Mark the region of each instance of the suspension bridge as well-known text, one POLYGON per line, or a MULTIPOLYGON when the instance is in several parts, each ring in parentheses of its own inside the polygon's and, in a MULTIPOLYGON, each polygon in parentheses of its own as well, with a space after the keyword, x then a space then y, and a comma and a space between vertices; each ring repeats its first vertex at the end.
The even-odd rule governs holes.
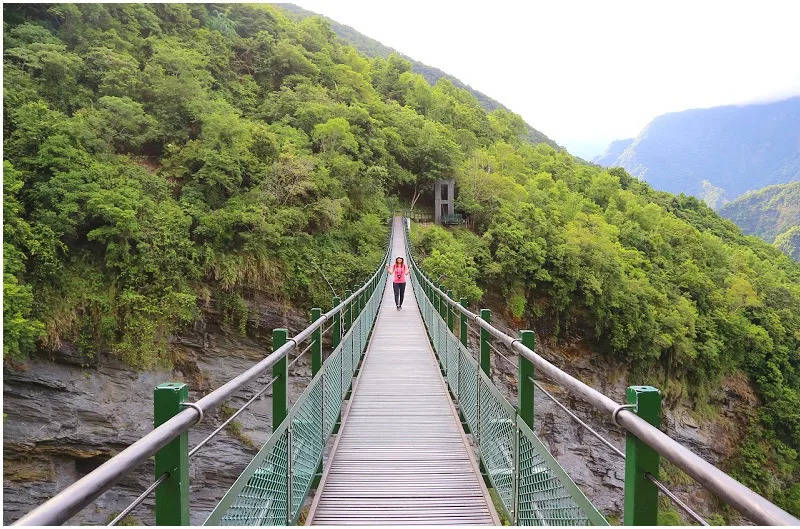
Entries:
POLYGON ((394 218, 385 256, 373 275, 355 292, 333 300, 333 308, 326 313, 312 308, 309 326, 291 338, 285 328, 273 330, 273 352, 240 375, 195 402, 189 402, 185 383, 165 383, 154 389, 154 430, 16 522, 16 525, 62 525, 133 470, 154 456, 154 482, 109 523, 113 526, 140 506, 146 497, 155 494, 155 520, 158 525, 190 525, 189 467, 193 454, 212 447, 215 436, 251 404, 272 391, 272 434, 208 517, 205 525, 324 525, 457 524, 497 525, 503 520, 515 525, 609 525, 605 517, 595 508, 534 433, 534 390, 538 374, 582 399, 626 432, 625 450, 620 450, 559 403, 560 408, 625 461, 624 525, 657 525, 659 495, 664 495, 700 525, 707 522, 657 479, 662 456, 754 523, 761 525, 800 525, 800 521, 679 444, 660 430, 660 393, 649 386, 629 386, 625 403, 617 403, 536 355, 533 332, 524 330, 514 337, 492 326, 490 311, 470 312, 464 299, 457 301, 421 271, 409 250, 406 219, 394 218), (241 389, 248 388, 267 373, 271 381, 254 391, 252 398, 201 442, 189 449, 187 431, 241 389), (491 354, 516 357, 518 402, 510 403, 491 381, 491 354), (412 274, 402 310, 396 310, 385 268, 392 257, 406 255, 412 274), (310 352, 313 377, 299 398, 290 406, 288 400, 288 367, 310 352), (479 333, 479 344, 474 354, 468 341, 471 328, 479 333))

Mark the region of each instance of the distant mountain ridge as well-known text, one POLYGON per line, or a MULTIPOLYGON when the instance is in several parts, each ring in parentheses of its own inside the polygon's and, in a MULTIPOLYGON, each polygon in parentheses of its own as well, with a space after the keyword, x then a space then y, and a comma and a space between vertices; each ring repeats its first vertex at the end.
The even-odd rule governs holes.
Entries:
POLYGON ((755 191, 748 192, 737 199, 725 205, 717 211, 720 215, 733 221, 740 227, 745 234, 760 236, 768 242, 773 242, 777 236, 795 226, 800 226, 800 181, 795 181, 786 184, 774 185, 755 191))
POLYGON ((800 96, 769 103, 723 106, 664 114, 651 121, 636 138, 613 141, 605 152, 592 161, 604 166, 621 166, 658 189, 675 193, 685 193, 703 198, 713 207, 718 207, 748 191, 791 181, 800 176, 800 96))
MULTIPOLYGON (((496 109, 510 110, 499 102, 483 93, 474 89, 453 76, 437 68, 429 66, 403 54, 392 48, 384 45, 378 41, 363 34, 351 27, 340 23, 323 15, 304 9, 294 4, 288 3, 272 4, 282 9, 292 18, 300 19, 312 16, 319 16, 327 21, 334 32, 340 39, 368 57, 380 57, 385 58, 394 53, 411 62, 413 71, 421 75, 432 85, 442 78, 449 80, 454 86, 467 90, 477 99, 483 108, 490 112, 496 109)), ((558 149, 564 149, 547 136, 526 123, 528 140, 532 143, 546 143, 558 149)))

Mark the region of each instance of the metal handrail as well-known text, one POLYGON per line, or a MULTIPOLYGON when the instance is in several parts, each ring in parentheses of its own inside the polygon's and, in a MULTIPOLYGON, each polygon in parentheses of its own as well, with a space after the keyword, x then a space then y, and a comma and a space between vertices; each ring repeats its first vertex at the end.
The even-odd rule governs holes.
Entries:
POLYGON ((411 253, 406 229, 407 256, 412 266, 440 298, 509 348, 533 363, 536 369, 598 410, 608 413, 609 417, 616 412, 617 423, 647 445, 749 519, 761 525, 800 525, 800 520, 750 489, 692 452, 632 412, 625 409, 619 410, 619 404, 605 395, 558 368, 524 345, 519 340, 499 330, 451 298, 428 279, 418 266, 411 253))
POLYGON ((152 456, 178 436, 188 431, 204 415, 215 409, 234 395, 237 391, 251 383, 274 366, 327 321, 368 288, 371 282, 385 272, 385 263, 392 247, 391 229, 386 251, 380 265, 369 279, 356 292, 324 314, 268 356, 244 372, 195 402, 193 407, 184 409, 101 465, 16 521, 13 525, 60 525, 68 520, 110 488, 118 481, 152 456))
MULTIPOLYGON (((572 419, 579 424, 608 448, 616 455, 625 460, 626 458, 625 454, 585 422, 551 394, 536 380, 529 377, 529 380, 546 396, 572 419)), ((708 526, 707 521, 700 516, 673 493, 661 482, 648 473, 647 478, 664 494, 674 502, 692 518, 701 525, 708 526)), ((489 347, 498 354, 501 358, 514 367, 518 367, 518 365, 503 354, 490 343, 489 347)))

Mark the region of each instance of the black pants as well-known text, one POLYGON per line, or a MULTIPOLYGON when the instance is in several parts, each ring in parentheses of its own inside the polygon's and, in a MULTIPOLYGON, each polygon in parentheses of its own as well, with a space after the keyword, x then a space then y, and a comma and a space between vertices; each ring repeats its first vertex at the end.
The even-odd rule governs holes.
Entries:
POLYGON ((402 306, 403 301, 404 297, 404 293, 406 284, 404 283, 393 283, 394 297, 396 306, 402 306))

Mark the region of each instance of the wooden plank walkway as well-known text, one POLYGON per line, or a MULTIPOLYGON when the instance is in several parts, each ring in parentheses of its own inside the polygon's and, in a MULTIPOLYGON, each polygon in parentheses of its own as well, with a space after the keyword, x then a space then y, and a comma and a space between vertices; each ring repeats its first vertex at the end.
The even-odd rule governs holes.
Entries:
MULTIPOLYGON (((391 280, 387 282, 375 328, 340 431, 306 522, 315 525, 465 524, 498 525, 498 519, 449 396, 437 362, 428 340, 409 278, 402 310, 395 309, 391 280)), ((393 257, 405 255, 401 220, 395 217, 393 257)))

